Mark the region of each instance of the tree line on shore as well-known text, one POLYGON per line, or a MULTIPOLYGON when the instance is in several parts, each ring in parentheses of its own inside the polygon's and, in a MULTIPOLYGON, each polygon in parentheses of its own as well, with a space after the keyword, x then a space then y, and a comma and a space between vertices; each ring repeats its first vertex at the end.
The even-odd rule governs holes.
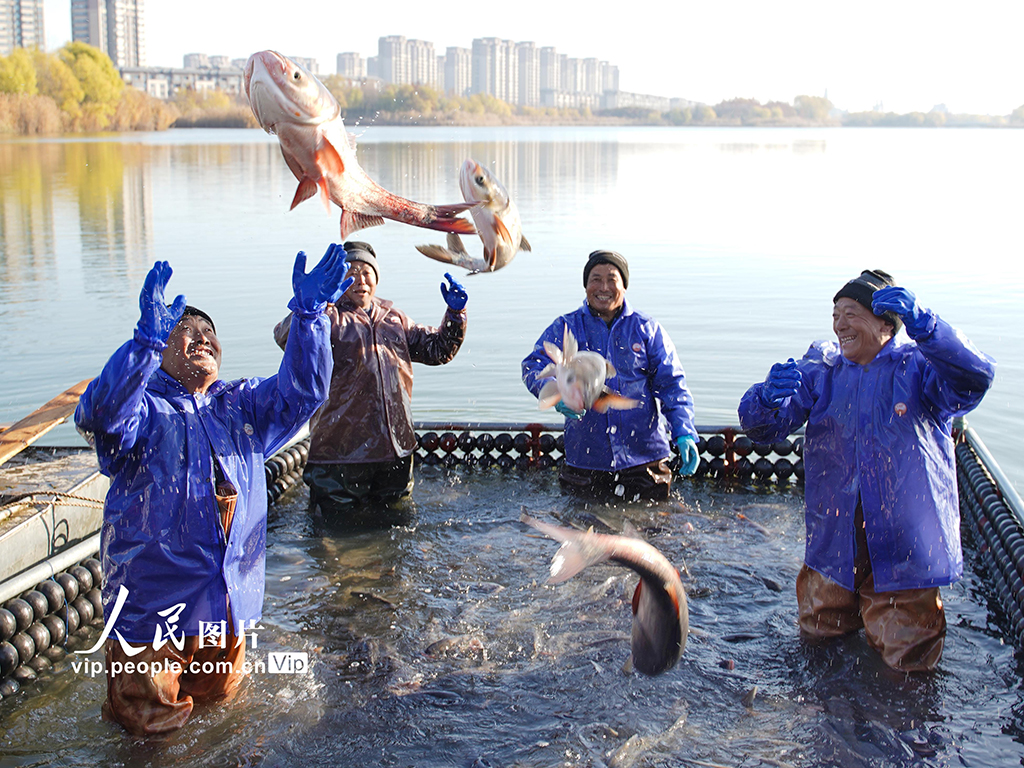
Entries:
MULTIPOLYGON (((1024 104, 1006 116, 954 115, 939 110, 926 113, 839 112, 827 98, 799 95, 792 103, 736 98, 713 105, 699 104, 666 112, 639 107, 594 111, 588 108, 549 108, 514 106, 487 94, 449 96, 425 86, 355 83, 335 74, 320 78, 338 100, 348 124, 425 125, 605 124, 687 126, 839 126, 933 127, 950 126, 1024 127, 1024 104)), ((73 132, 161 130, 171 127, 258 127, 243 95, 211 90, 181 90, 166 102, 125 84, 107 54, 83 43, 71 42, 51 55, 38 50, 18 49, 0 60, 0 134, 55 134, 73 132)))

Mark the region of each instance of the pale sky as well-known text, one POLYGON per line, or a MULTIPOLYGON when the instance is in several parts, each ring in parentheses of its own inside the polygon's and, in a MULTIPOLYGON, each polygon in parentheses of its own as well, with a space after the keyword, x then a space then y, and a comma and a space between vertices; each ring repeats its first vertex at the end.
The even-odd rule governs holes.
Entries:
MULTIPOLYGON (((475 37, 496 37, 551 46, 573 58, 597 58, 619 66, 621 90, 714 103, 736 97, 790 102, 799 94, 827 95, 838 108, 863 112, 880 103, 889 112, 927 111, 941 102, 952 112, 1005 115, 1024 103, 1024 62, 1019 34, 1024 27, 1024 4, 1018 0, 977 0, 971 3, 942 0, 864 0, 838 3, 825 0, 721 0, 605 3, 556 0, 508 0, 504 2, 365 2, 309 0, 145 0, 147 66, 181 66, 183 54, 196 52, 240 58, 265 48, 318 59, 321 74, 335 73, 336 53, 354 51, 366 57, 376 55, 378 37, 396 34, 432 42, 440 55, 449 46, 470 48, 475 37)), ((45 0, 47 44, 50 51, 70 40, 70 0, 45 0)))

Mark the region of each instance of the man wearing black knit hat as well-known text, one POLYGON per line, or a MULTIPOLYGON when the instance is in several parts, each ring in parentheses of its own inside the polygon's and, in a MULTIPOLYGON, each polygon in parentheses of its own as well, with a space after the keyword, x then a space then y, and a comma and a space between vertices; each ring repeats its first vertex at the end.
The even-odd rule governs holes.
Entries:
POLYGON ((671 452, 669 436, 682 454, 681 475, 693 474, 699 461, 693 417, 693 401, 686 384, 684 372, 669 336, 656 320, 632 308, 625 297, 629 282, 628 262, 621 254, 606 249, 590 253, 582 274, 587 297, 582 307, 557 319, 546 329, 522 364, 523 381, 534 396, 538 396, 546 381, 541 372, 552 362, 545 349, 545 342, 561 348, 566 327, 572 332, 580 349, 598 353, 614 366, 614 375, 606 381, 608 388, 637 403, 632 409, 576 412, 562 401, 554 407, 566 417, 564 438, 565 458, 560 474, 561 487, 572 493, 589 497, 660 500, 668 498, 672 475, 667 463, 671 452), (667 434, 661 417, 666 419, 672 435, 667 434))
POLYGON ((881 270, 867 270, 843 285, 833 298, 833 328, 837 342, 815 342, 801 360, 774 364, 764 382, 751 386, 739 405, 740 424, 755 443, 773 443, 807 423, 804 451, 806 545, 804 564, 796 580, 800 634, 813 642, 864 630, 868 642, 891 668, 909 672, 934 670, 942 655, 946 624, 939 589, 963 577, 958 502, 951 431, 952 419, 977 407, 993 380, 995 363, 954 329, 881 270), (909 342, 896 335, 905 326, 909 342))
MULTIPOLYGON (((375 296, 381 272, 373 248, 363 241, 346 241, 344 247, 354 283, 338 301, 327 308, 336 375, 331 380, 328 400, 310 423, 311 441, 303 478, 310 490, 310 508, 315 524, 334 528, 377 527, 406 522, 408 510, 401 500, 411 495, 413 484, 413 453, 417 446, 411 410, 413 364, 442 365, 454 359, 466 334, 466 290, 448 274, 440 287, 446 310, 439 328, 417 325, 389 301, 375 296)), ((275 340, 284 348, 290 321, 287 317, 275 328, 275 340)))

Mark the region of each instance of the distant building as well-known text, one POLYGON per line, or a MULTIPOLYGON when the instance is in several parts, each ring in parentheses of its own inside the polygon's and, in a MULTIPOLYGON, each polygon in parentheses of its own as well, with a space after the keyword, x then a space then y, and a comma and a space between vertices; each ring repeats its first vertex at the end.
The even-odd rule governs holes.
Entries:
POLYGON ((408 40, 407 45, 409 65, 409 74, 408 83, 414 85, 424 85, 435 89, 439 88, 439 83, 436 54, 432 43, 419 40, 408 40))
POLYGON ((540 106, 540 50, 531 42, 516 43, 516 51, 518 67, 518 96, 517 103, 522 106, 535 107, 540 106))
POLYGON ((601 108, 611 110, 629 108, 638 108, 656 112, 668 112, 672 107, 672 100, 666 97, 618 91, 608 91, 603 94, 601 102, 601 108))
POLYGON ((317 60, 312 58, 292 56, 288 56, 289 59, 300 66, 304 68, 313 75, 319 75, 319 66, 317 60))
POLYGON ((378 70, 377 75, 386 83, 405 84, 410 83, 410 70, 409 51, 406 38, 402 36, 379 37, 378 46, 377 66, 378 70))
POLYGON ((515 42, 496 38, 479 38, 473 40, 472 53, 472 78, 471 93, 485 93, 511 104, 518 103, 519 80, 518 75, 518 59, 515 42))
POLYGON ((38 48, 45 51, 45 36, 42 0, 0 0, 0 55, 9 55, 15 48, 38 48))
POLYGON ((231 94, 241 94, 243 90, 243 69, 230 66, 223 68, 179 68, 141 67, 125 67, 120 69, 121 76, 126 84, 143 91, 156 98, 167 100, 183 89, 202 92, 218 90, 231 94))
POLYGON ((83 42, 101 50, 109 56, 117 68, 145 66, 144 0, 71 0, 72 41, 83 42))
POLYGON ((539 51, 539 90, 559 90, 561 87, 561 79, 560 58, 554 47, 542 47, 539 51))
POLYGON ((454 47, 448 47, 446 51, 444 73, 444 92, 456 96, 466 96, 470 95, 472 83, 472 51, 466 48, 454 47))
POLYGON ((351 52, 337 54, 337 63, 336 68, 337 74, 345 77, 357 79, 364 78, 367 76, 366 62, 360 54, 351 52))
POLYGON ((183 55, 183 67, 186 69, 206 69, 210 68, 211 64, 209 56, 204 53, 192 53, 183 55))

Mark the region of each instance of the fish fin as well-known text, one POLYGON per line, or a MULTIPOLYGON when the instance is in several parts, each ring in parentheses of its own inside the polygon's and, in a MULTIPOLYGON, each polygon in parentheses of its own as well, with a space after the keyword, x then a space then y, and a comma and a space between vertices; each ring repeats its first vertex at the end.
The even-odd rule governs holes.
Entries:
POLYGON ((637 400, 634 400, 612 392, 605 392, 594 401, 592 408, 600 413, 606 413, 609 409, 622 410, 626 410, 634 408, 639 404, 637 400))
POLYGON ((347 210, 343 210, 341 215, 340 226, 340 237, 342 241, 346 240, 351 233, 360 229, 376 226, 384 225, 384 218, 380 216, 374 216, 356 213, 353 213, 347 210))
POLYGON ((633 524, 628 520, 624 520, 623 523, 621 535, 631 538, 645 540, 644 538, 633 524))
POLYGON ((564 328, 562 353, 565 360, 569 360, 575 357, 578 351, 578 344, 567 323, 564 328))
POLYGON ((556 364, 561 364, 563 361, 562 351, 556 345, 549 341, 545 341, 543 345, 546 355, 556 364))
POLYGON ((554 584, 564 582, 590 565, 608 560, 610 553, 605 547, 595 546, 584 546, 580 544, 594 535, 592 529, 586 533, 542 522, 522 512, 520 520, 549 537, 563 543, 552 560, 548 583, 554 584))
POLYGON ((519 250, 526 251, 532 251, 532 248, 525 236, 521 235, 520 238, 519 250))
POLYGON ((641 578, 636 587, 632 599, 632 612, 635 617, 638 610, 643 583, 643 579, 641 578))
POLYGON ((557 382, 553 380, 548 380, 542 387, 538 397, 540 409, 546 409, 554 407, 562 398, 561 394, 558 389, 557 382))
POLYGON ((458 217, 459 214, 478 204, 474 203, 463 203, 431 206, 432 220, 424 226, 432 229, 469 235, 478 234, 472 221, 458 217))
POLYGON ((606 368, 606 379, 610 378, 614 378, 617 374, 617 372, 613 365, 609 361, 605 360, 606 368))
POLYGON ((450 252, 449 250, 437 245, 419 245, 414 248, 424 255, 432 259, 449 264, 456 264, 456 255, 450 252))
POLYGON ((495 271, 497 260, 497 246, 489 251, 486 247, 484 250, 484 260, 487 265, 487 271, 495 271))
POLYGON ((321 193, 320 197, 325 209, 329 214, 331 210, 330 205, 331 201, 330 196, 327 179, 326 177, 321 177, 318 183, 321 193))
POLYGON ((494 221, 495 223, 495 228, 499 237, 510 244, 513 244, 513 240, 511 234, 504 223, 500 218, 495 217, 494 221))
POLYGON ((469 255, 458 233, 452 232, 448 232, 447 239, 448 249, 453 252, 459 254, 469 255))
POLYGON ((316 163, 325 176, 329 174, 340 175, 344 173, 345 169, 344 163, 339 153, 330 141, 325 137, 321 137, 321 141, 316 151, 316 163))
POLYGON ((537 376, 538 379, 550 378, 555 376, 557 371, 555 363, 550 363, 538 373, 537 376))
POLYGON ((308 177, 302 177, 297 188, 290 207, 290 210, 294 209, 297 205, 314 195, 317 190, 317 183, 312 179, 308 177))

